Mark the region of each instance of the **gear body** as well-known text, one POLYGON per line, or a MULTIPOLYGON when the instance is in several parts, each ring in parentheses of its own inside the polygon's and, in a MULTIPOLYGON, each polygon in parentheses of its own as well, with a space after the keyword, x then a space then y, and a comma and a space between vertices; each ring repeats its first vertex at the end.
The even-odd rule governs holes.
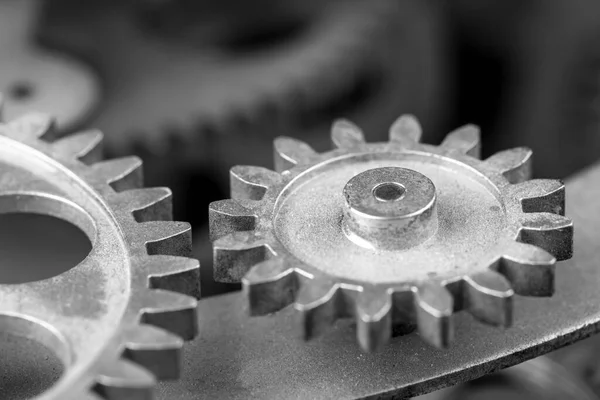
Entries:
POLYGON ((335 123, 331 137, 337 149, 326 153, 317 153, 304 143, 287 137, 275 140, 275 171, 254 167, 234 167, 231 171, 231 200, 212 203, 209 214, 216 279, 233 282, 242 281, 251 313, 257 315, 273 312, 291 303, 302 313, 304 336, 310 338, 322 332, 339 317, 356 316, 358 340, 363 348, 370 351, 379 347, 389 339, 392 325, 401 322, 417 323, 421 337, 440 348, 448 345, 452 338, 451 313, 465 309, 482 321, 495 325, 510 326, 513 294, 548 297, 554 290, 554 263, 569 258, 572 251, 572 222, 564 217, 564 185, 559 181, 530 179, 531 151, 519 148, 499 153, 483 161, 479 160, 479 132, 474 126, 467 126, 450 133, 439 147, 419 143, 421 128, 412 116, 400 117, 391 129, 389 142, 367 144, 359 127, 344 121, 335 123))
POLYGON ((0 209, 4 212, 42 213, 67 220, 84 231, 92 243, 92 251, 80 264, 55 277, 27 283, 0 285, 0 318, 4 332, 38 340, 56 352, 65 365, 64 373, 57 383, 40 396, 45 399, 70 399, 99 398, 112 399, 151 398, 156 379, 173 379, 179 375, 179 352, 184 340, 193 338, 196 332, 196 299, 199 295, 199 262, 188 258, 192 248, 189 224, 171 221, 170 191, 165 188, 142 189, 141 161, 134 157, 99 162, 102 135, 94 130, 52 141, 56 134, 50 118, 40 113, 0 124, 0 209))

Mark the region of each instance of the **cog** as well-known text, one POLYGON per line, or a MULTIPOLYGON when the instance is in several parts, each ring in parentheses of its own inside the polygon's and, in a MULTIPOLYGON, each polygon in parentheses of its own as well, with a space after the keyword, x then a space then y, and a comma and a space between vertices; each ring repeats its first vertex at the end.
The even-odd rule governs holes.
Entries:
POLYGON ((48 2, 38 33, 43 42, 91 60, 107 82, 106 101, 94 124, 111 135, 106 138, 110 150, 126 153, 138 145, 159 155, 167 153, 175 142, 202 144, 208 128, 216 126, 219 132, 226 132, 233 123, 258 124, 264 120, 264 115, 273 111, 282 116, 322 104, 345 93, 348 87, 364 69, 371 66, 372 50, 382 40, 381 35, 398 14, 395 2, 390 0, 362 1, 328 1, 318 16, 307 22, 304 30, 281 46, 247 54, 233 54, 213 45, 191 46, 185 43, 164 41, 156 38, 135 24, 135 19, 128 5, 99 1, 84 4, 73 0, 48 2))
POLYGON ((199 266, 197 261, 186 257, 191 253, 191 230, 187 223, 171 221, 171 194, 168 188, 142 188, 141 162, 136 156, 100 162, 102 133, 89 131, 51 141, 56 135, 52 120, 44 114, 30 114, 0 125, 0 180, 1 184, 0 209, 4 212, 22 212, 46 214, 69 221, 86 233, 92 243, 91 253, 77 266, 53 278, 20 284, 0 284, 0 321, 4 332, 36 339, 54 351, 64 363, 64 373, 57 383, 43 394, 42 398, 59 399, 104 398, 109 399, 151 398, 156 379, 173 379, 178 377, 182 339, 193 339, 197 330, 195 297, 199 297, 199 266))
POLYGON ((452 339, 452 314, 463 309, 485 323, 506 327, 511 325, 513 294, 529 296, 549 296, 553 294, 555 261, 571 258, 573 225, 564 215, 565 187, 559 180, 530 180, 531 150, 519 147, 497 153, 483 161, 479 160, 479 130, 471 125, 452 131, 438 147, 419 143, 422 128, 413 116, 402 116, 391 126, 389 142, 367 144, 360 128, 342 119, 332 126, 332 139, 337 150, 319 154, 304 142, 284 137, 275 140, 275 171, 259 167, 238 166, 231 169, 231 199, 212 203, 209 210, 210 233, 213 243, 215 279, 224 282, 242 282, 252 316, 272 313, 292 303, 302 316, 304 337, 308 339, 322 333, 339 318, 355 316, 357 323, 357 338, 363 350, 374 351, 389 340, 392 325, 401 322, 416 323, 422 339, 438 347, 447 347, 452 339))
POLYGON ((32 35, 37 22, 38 12, 43 3, 38 0, 0 1, 0 85, 0 91, 5 92, 4 114, 7 119, 12 119, 34 110, 40 110, 55 116, 57 127, 62 131, 71 131, 91 117, 97 106, 100 96, 100 82, 96 75, 84 65, 70 57, 34 45, 32 35))

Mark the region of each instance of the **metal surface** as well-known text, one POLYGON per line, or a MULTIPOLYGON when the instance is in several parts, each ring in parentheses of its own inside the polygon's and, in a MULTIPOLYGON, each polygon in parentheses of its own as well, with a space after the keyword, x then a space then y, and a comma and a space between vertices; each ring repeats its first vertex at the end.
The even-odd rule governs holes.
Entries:
POLYGON ((182 339, 192 339, 197 332, 196 313, 199 268, 197 261, 187 258, 192 248, 189 224, 171 221, 170 191, 165 188, 142 189, 141 161, 134 157, 99 162, 102 135, 96 131, 86 132, 51 142, 55 134, 50 118, 42 114, 34 114, 0 125, 0 209, 2 213, 20 212, 48 215, 66 220, 80 228, 92 242, 92 249, 85 259, 68 271, 47 279, 14 284, 0 284, 0 329, 2 333, 37 340, 52 350, 65 365, 63 374, 53 387, 40 396, 45 399, 78 399, 99 396, 109 399, 150 398, 156 379, 172 379, 178 376, 182 339))
POLYGON ((461 400, 489 398, 498 399, 509 398, 551 400, 597 400, 598 398, 589 387, 577 375, 572 373, 562 365, 557 363, 546 357, 540 357, 462 385, 421 396, 414 400, 461 400))
POLYGON ((240 399, 254 398, 267 399, 315 399, 400 398, 414 396, 476 378, 549 352, 600 331, 600 291, 600 273, 597 256, 600 246, 597 233, 600 216, 597 200, 600 196, 600 164, 566 181, 566 187, 569 194, 566 211, 576 225, 573 258, 556 266, 556 294, 549 299, 517 298, 513 327, 506 330, 494 329, 476 322, 466 313, 458 313, 453 346, 445 351, 427 345, 414 334, 395 338, 380 353, 364 354, 354 345, 355 337, 349 321, 339 321, 333 332, 307 343, 299 340, 294 312, 289 308, 270 316, 248 318, 246 301, 240 293, 205 299, 199 303, 198 313, 202 321, 198 338, 186 346, 184 375, 178 384, 160 383, 158 391, 159 399, 180 400, 217 398, 240 399))
POLYGON ((0 2, 0 89, 5 95, 3 108, 5 117, 12 119, 32 110, 46 112, 55 116, 58 128, 63 131, 72 129, 84 122, 96 108, 100 99, 100 83, 94 72, 81 63, 68 56, 42 48, 35 44, 34 32, 38 18, 38 14, 42 0, 6 0, 0 2))
POLYGON ((483 161, 478 160, 479 131, 471 125, 451 132, 439 147, 419 143, 421 128, 414 117, 402 116, 390 128, 390 142, 367 144, 359 128, 345 121, 337 121, 332 128, 332 141, 337 149, 320 155, 304 143, 283 136, 275 141, 276 172, 264 168, 241 166, 231 169, 231 200, 213 202, 209 209, 210 232, 213 243, 215 276, 225 282, 242 282, 252 316, 273 313, 292 303, 302 316, 305 338, 311 338, 323 332, 339 318, 356 316, 358 341, 365 350, 372 351, 388 341, 395 323, 417 324, 421 338, 436 346, 446 347, 452 339, 452 314, 464 309, 483 322, 500 326, 511 325, 513 294, 543 297, 553 295, 555 261, 571 258, 573 223, 564 216, 564 185, 558 180, 529 180, 531 150, 518 148, 498 153, 483 161))

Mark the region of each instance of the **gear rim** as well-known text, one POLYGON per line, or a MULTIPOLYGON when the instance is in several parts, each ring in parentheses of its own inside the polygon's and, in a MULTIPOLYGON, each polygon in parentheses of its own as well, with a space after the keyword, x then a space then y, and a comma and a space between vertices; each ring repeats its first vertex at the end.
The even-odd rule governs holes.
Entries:
POLYGON ((71 269, 53 278, 16 285, 0 285, 3 301, 0 314, 9 331, 36 333, 25 327, 28 323, 48 327, 55 335, 49 342, 66 366, 60 379, 38 398, 91 398, 122 399, 131 397, 150 398, 157 379, 173 379, 179 375, 179 353, 185 339, 192 339, 198 330, 195 311, 199 294, 199 263, 187 257, 192 249, 189 224, 171 221, 170 191, 165 188, 142 189, 141 161, 135 157, 100 161, 102 135, 96 131, 84 132, 53 141, 56 135, 51 118, 43 114, 30 114, 0 125, 0 139, 3 143, 4 164, 8 165, 14 175, 33 179, 18 182, 7 174, 3 176, 2 204, 7 212, 17 210, 57 216, 77 225, 87 234, 93 245, 89 256, 71 269), (57 307, 35 304, 39 297, 30 293, 50 292, 47 303, 57 302, 57 307), (79 286, 88 289, 84 296, 76 290, 79 286), (114 273, 108 279, 104 274, 106 270, 114 273))
POLYGON ((359 128, 346 121, 337 121, 332 130, 332 139, 337 149, 327 153, 318 154, 303 142, 288 138, 278 138, 275 142, 275 160, 276 172, 256 167, 234 167, 231 171, 231 190, 233 199, 212 203, 209 216, 215 263, 215 278, 224 281, 242 281, 252 315, 271 313, 291 303, 301 312, 305 339, 324 332, 339 317, 356 316, 358 340, 365 351, 374 351, 390 339, 392 320, 416 321, 421 335, 427 341, 439 347, 447 347, 452 337, 451 315, 464 308, 477 318, 492 325, 509 326, 512 322, 512 295, 547 296, 553 295, 555 261, 571 258, 573 223, 564 216, 564 184, 554 180, 528 180, 531 169, 531 151, 523 148, 502 151, 483 161, 479 161, 479 130, 473 126, 466 126, 451 132, 439 146, 420 144, 421 128, 414 117, 402 116, 390 128, 390 142, 367 144, 359 128), (498 240, 494 257, 477 261, 479 268, 454 276, 390 284, 354 281, 334 276, 300 260, 282 244, 276 230, 275 216, 292 183, 304 174, 317 173, 318 165, 355 154, 377 154, 386 151, 405 155, 424 153, 447 158, 464 165, 490 179, 490 184, 505 189, 498 194, 509 209, 507 215, 517 215, 516 230, 509 230, 498 240))

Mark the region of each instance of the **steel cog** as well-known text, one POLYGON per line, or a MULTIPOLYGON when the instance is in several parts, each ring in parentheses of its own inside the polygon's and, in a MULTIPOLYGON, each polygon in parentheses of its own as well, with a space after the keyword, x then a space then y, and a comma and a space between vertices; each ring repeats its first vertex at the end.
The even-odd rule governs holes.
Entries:
POLYGON ((553 294, 555 261, 571 258, 573 223, 564 216, 565 188, 560 180, 530 180, 531 151, 523 147, 500 152, 484 160, 479 160, 479 130, 471 125, 454 130, 438 147, 419 143, 421 128, 414 116, 402 116, 392 125, 389 142, 366 144, 361 129, 344 120, 336 122, 332 129, 333 151, 320 154, 301 141, 284 137, 275 140, 275 171, 251 166, 234 167, 231 171, 231 199, 211 203, 209 214, 216 279, 226 282, 242 281, 252 316, 271 313, 293 303, 302 316, 304 336, 310 338, 321 333, 340 317, 356 316, 358 341, 365 350, 373 351, 389 340, 392 323, 416 321, 421 337, 435 346, 446 347, 452 337, 451 314, 464 309, 483 322, 500 326, 511 325, 513 294, 532 296, 549 296, 553 294))
POLYGON ((93 61, 107 82, 106 101, 94 124, 107 132, 107 144, 113 152, 125 153, 134 149, 136 145, 157 155, 168 153, 173 143, 204 143, 207 129, 217 127, 219 132, 231 131, 231 123, 256 124, 264 121, 264 114, 274 110, 281 115, 321 104, 342 94, 370 62, 371 49, 380 41, 381 31, 391 24, 398 13, 396 3, 390 0, 362 1, 331 1, 322 16, 315 19, 302 37, 278 48, 234 57, 226 51, 206 45, 194 48, 181 43, 165 43, 139 29, 126 4, 99 2, 84 5, 72 0, 49 2, 38 34, 43 42, 75 54, 80 54, 93 61))
POLYGON ((54 132, 52 120, 44 114, 32 114, 0 125, 0 180, 1 184, 0 207, 3 212, 26 212, 47 214, 67 220, 84 231, 92 243, 92 251, 79 265, 53 278, 21 284, 0 284, 0 318, 4 332, 37 339, 55 351, 65 364, 65 371, 56 384, 40 396, 45 399, 67 399, 98 398, 112 399, 151 398, 156 379, 172 379, 178 377, 182 339, 192 339, 197 332, 196 307, 199 291, 199 266, 197 261, 186 257, 191 253, 191 230, 187 223, 171 221, 171 194, 168 188, 142 189, 141 162, 136 156, 99 162, 102 134, 96 131, 85 132, 53 141, 54 132))

